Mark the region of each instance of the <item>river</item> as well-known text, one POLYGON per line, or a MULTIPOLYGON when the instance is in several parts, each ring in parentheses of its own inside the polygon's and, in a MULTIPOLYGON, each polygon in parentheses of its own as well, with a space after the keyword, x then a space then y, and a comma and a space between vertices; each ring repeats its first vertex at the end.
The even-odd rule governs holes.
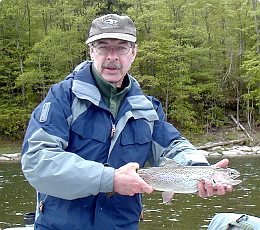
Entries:
MULTIPOLYGON (((260 217, 260 200, 259 196, 260 184, 259 174, 260 156, 238 156, 234 157, 229 157, 230 161, 229 166, 240 171, 241 175, 240 178, 244 181, 239 185, 235 186, 234 190, 225 194, 224 196, 214 196, 202 199, 195 194, 176 194, 174 199, 171 205, 165 205, 162 203, 161 192, 153 192, 151 195, 145 194, 143 198, 144 208, 144 220, 140 222, 139 229, 142 230, 168 229, 181 230, 187 229, 200 230, 206 230, 212 217, 219 212, 229 212, 244 213, 260 217)), ((34 211, 35 203, 35 192, 25 179, 20 168, 20 163, 10 162, 0 162, 0 229, 12 226, 24 226, 23 221, 23 217, 26 212, 34 211)), ((221 158, 211 157, 208 159, 211 164, 216 163, 221 158)))

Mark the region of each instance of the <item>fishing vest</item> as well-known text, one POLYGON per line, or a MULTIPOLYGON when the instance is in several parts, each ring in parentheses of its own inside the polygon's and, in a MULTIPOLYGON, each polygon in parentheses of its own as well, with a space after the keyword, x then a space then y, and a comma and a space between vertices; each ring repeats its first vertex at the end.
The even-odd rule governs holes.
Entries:
POLYGON ((210 224, 208 229, 206 230, 259 230, 260 228, 260 218, 257 217, 244 214, 232 213, 220 213, 216 215, 215 215, 210 224))

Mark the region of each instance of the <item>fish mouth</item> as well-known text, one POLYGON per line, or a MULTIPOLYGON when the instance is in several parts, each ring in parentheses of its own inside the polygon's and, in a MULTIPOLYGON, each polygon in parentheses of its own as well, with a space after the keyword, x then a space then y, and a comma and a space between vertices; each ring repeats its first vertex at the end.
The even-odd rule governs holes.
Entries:
POLYGON ((233 185, 231 186, 237 185, 243 182, 241 181, 243 180, 232 180, 230 184, 233 185))

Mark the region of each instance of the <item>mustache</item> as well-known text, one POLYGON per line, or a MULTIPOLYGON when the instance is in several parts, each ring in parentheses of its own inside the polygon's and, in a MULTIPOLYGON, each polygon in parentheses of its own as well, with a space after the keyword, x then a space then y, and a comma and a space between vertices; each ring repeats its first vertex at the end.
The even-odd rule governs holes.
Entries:
POLYGON ((121 69, 122 67, 122 65, 118 63, 114 62, 110 63, 106 63, 102 65, 102 68, 114 68, 121 69))

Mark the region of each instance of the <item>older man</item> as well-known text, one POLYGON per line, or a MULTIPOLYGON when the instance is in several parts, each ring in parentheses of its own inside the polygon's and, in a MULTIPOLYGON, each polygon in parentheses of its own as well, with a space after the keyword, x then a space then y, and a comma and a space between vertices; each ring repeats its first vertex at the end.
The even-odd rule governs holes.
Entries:
MULTIPOLYGON (((139 167, 143 167, 148 160, 152 166, 159 166, 164 157, 172 158, 181 165, 209 165, 204 156, 197 152, 193 145, 179 133, 175 127, 165 121, 165 116, 160 102, 154 98, 146 95, 142 92, 137 82, 128 72, 136 56, 137 50, 135 25, 129 17, 109 14, 96 19, 92 23, 88 41, 92 61, 83 62, 63 81, 51 87, 46 98, 33 112, 24 141, 22 156, 22 169, 27 179, 37 191, 37 204, 35 228, 42 230, 73 230, 138 229, 138 223, 142 205, 140 193, 151 193, 154 189, 140 178, 136 171, 139 167), (107 198, 106 193, 115 191, 113 196, 107 198)), ((224 188, 221 184, 217 184, 217 189, 213 189, 208 180, 205 187, 200 181, 198 194, 203 197, 215 194, 223 195, 227 189, 232 191, 232 187, 224 188)), ((222 161, 217 165, 222 166, 227 165, 229 161, 222 161)))

